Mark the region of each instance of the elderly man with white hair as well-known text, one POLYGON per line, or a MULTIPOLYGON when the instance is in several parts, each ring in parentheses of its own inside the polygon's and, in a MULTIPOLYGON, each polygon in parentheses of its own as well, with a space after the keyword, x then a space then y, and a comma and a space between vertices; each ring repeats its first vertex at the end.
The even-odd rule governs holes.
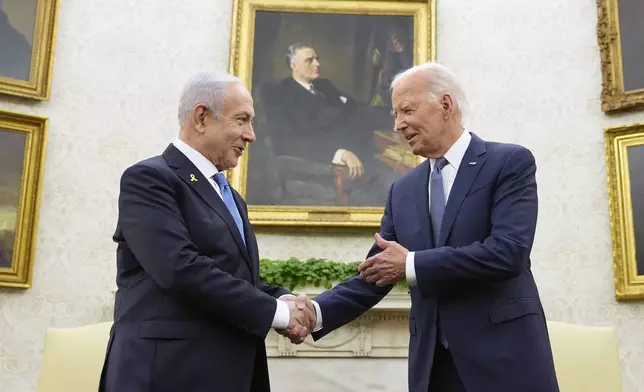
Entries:
POLYGON ((113 392, 140 391, 161 392, 191 391, 266 392, 270 390, 264 339, 272 327, 299 344, 316 324, 315 307, 306 296, 295 297, 285 289, 264 284, 259 275, 259 259, 256 239, 247 217, 246 205, 238 193, 230 187, 223 172, 236 166, 247 145, 255 140, 252 124, 254 113, 252 97, 240 80, 225 73, 201 73, 188 80, 181 94, 178 112, 180 127, 179 136, 161 155, 139 162, 125 170, 121 179, 118 220, 114 240, 117 244, 117 286, 114 316, 100 387, 100 391, 113 392))
POLYGON ((464 128, 462 119, 466 106, 465 95, 454 75, 446 68, 436 63, 427 63, 412 68, 397 76, 392 84, 392 99, 396 129, 405 137, 415 154, 428 159, 391 185, 380 230, 366 260, 359 267, 360 273, 314 299, 321 309, 319 328, 312 335, 318 339, 356 318, 375 305, 400 281, 408 282, 411 296, 409 366, 408 380, 410 392, 556 392, 558 387, 544 313, 531 269, 530 254, 536 229, 538 204, 535 161, 531 152, 523 146, 485 141, 464 128))

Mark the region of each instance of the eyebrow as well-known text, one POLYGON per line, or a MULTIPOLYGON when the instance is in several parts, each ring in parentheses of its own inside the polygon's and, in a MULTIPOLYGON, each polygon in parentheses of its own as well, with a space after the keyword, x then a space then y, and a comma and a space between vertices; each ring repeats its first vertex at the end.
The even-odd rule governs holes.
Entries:
POLYGON ((407 108, 410 108, 411 105, 407 102, 403 102, 402 104, 398 105, 398 107, 392 107, 393 112, 394 111, 399 110, 403 110, 407 108))
POLYGON ((242 112, 237 113, 233 116, 236 118, 249 118, 254 116, 249 112, 245 111, 244 111, 242 112))

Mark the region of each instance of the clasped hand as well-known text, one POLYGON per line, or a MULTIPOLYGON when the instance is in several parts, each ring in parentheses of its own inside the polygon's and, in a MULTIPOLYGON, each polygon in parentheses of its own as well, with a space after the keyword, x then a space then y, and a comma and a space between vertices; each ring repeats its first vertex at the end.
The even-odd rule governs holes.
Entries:
POLYGON ((278 333, 289 338, 293 344, 301 344, 309 334, 315 328, 317 317, 315 308, 310 298, 303 294, 296 297, 285 297, 281 299, 286 302, 289 308, 290 314, 290 320, 288 328, 283 330, 277 330, 278 333))

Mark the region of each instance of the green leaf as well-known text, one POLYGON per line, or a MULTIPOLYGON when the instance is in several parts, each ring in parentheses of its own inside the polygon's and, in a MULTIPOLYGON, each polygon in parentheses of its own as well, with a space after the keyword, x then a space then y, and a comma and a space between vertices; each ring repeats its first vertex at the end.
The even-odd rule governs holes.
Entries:
MULTIPOLYGON (((346 263, 323 259, 319 259, 311 258, 305 261, 292 257, 286 260, 280 260, 262 259, 260 263, 260 276, 266 284, 275 286, 286 287, 292 291, 297 287, 301 287, 308 284, 317 287, 330 288, 335 284, 339 283, 357 274, 357 269, 360 262, 352 262, 346 263)), ((407 282, 402 280, 397 286, 407 288, 407 282)))

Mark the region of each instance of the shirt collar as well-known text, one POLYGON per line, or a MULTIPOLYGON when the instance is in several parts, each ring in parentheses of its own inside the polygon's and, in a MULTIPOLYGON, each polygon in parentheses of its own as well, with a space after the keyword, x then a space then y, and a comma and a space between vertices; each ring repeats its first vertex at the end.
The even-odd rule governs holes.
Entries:
MULTIPOLYGON (((463 159, 472 138, 470 133, 467 129, 464 130, 459 138, 450 148, 445 154, 444 156, 452 167, 457 171, 463 159)), ((430 159, 430 163, 432 170, 437 159, 430 159)))
POLYGON ((302 86, 308 91, 312 90, 311 89, 312 84, 310 83, 305 83, 298 80, 294 78, 292 79, 296 81, 296 82, 302 86))
POLYGON ((206 178, 211 178, 219 172, 215 165, 209 160, 196 150, 181 140, 177 139, 172 143, 179 151, 183 153, 206 178))

